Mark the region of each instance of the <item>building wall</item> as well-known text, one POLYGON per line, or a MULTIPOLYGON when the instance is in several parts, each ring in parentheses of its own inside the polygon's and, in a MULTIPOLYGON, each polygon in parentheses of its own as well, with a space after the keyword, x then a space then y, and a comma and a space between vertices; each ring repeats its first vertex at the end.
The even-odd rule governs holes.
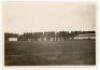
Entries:
POLYGON ((19 40, 15 37, 11 38, 9 38, 8 41, 17 41, 19 40))
POLYGON ((80 34, 73 38, 76 39, 95 39, 95 34, 93 33, 90 33, 86 34, 80 34))

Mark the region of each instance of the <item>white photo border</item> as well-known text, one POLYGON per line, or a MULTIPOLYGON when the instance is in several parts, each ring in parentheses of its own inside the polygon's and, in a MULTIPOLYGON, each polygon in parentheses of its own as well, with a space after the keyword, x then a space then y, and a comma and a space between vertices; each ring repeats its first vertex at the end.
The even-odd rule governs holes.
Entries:
POLYGON ((9 70, 67 70, 65 69, 72 70, 100 70, 100 53, 99 55, 100 51, 100 47, 99 49, 100 45, 100 42, 99 44, 100 40, 100 0, 96 1, 98 0, 4 0, 0 1, 0 69, 9 70), (3 2, 6 1, 54 1, 63 2, 61 1, 68 2, 79 2, 92 3, 96 4, 97 8, 96 6, 96 65, 92 65, 80 66, 73 66, 75 65, 71 66, 5 66, 4 63, 4 43, 3 28, 3 2))

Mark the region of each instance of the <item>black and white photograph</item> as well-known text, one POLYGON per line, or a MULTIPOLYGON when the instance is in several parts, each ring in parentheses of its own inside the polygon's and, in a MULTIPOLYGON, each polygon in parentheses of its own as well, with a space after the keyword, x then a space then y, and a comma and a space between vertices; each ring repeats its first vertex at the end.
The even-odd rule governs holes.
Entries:
POLYGON ((28 2, 22 1, 5 1, 3 4, 3 20, 4 26, 3 30, 4 34, 4 62, 5 66, 43 66, 60 65, 58 66, 67 65, 65 66, 72 65, 96 65, 96 7, 95 3, 91 3, 71 2, 48 2, 44 1, 40 2, 36 1, 26 1, 28 2))

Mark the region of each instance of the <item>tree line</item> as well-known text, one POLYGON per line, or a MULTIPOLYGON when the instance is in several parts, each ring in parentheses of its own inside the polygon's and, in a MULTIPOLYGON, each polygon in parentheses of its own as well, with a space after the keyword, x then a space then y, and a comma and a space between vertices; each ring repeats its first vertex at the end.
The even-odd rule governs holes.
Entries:
POLYGON ((54 41, 60 40, 64 40, 75 39, 73 38, 79 34, 84 34, 89 33, 87 34, 91 33, 95 33, 95 31, 70 31, 72 32, 64 31, 60 31, 58 32, 28 32, 24 33, 21 35, 20 35, 16 33, 4 33, 5 41, 8 41, 8 39, 14 37, 18 38, 18 41, 36 41, 41 40, 39 41, 44 40, 56 40, 54 41))

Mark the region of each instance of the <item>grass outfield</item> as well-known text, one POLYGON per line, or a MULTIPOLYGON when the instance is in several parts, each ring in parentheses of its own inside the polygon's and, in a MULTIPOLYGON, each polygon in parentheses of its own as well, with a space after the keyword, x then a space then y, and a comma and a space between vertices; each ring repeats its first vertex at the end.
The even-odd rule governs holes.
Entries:
POLYGON ((61 41, 57 42, 53 41, 53 42, 48 41, 38 42, 6 42, 5 45, 5 65, 94 65, 95 63, 95 41, 93 40, 71 40, 67 41, 61 41))

